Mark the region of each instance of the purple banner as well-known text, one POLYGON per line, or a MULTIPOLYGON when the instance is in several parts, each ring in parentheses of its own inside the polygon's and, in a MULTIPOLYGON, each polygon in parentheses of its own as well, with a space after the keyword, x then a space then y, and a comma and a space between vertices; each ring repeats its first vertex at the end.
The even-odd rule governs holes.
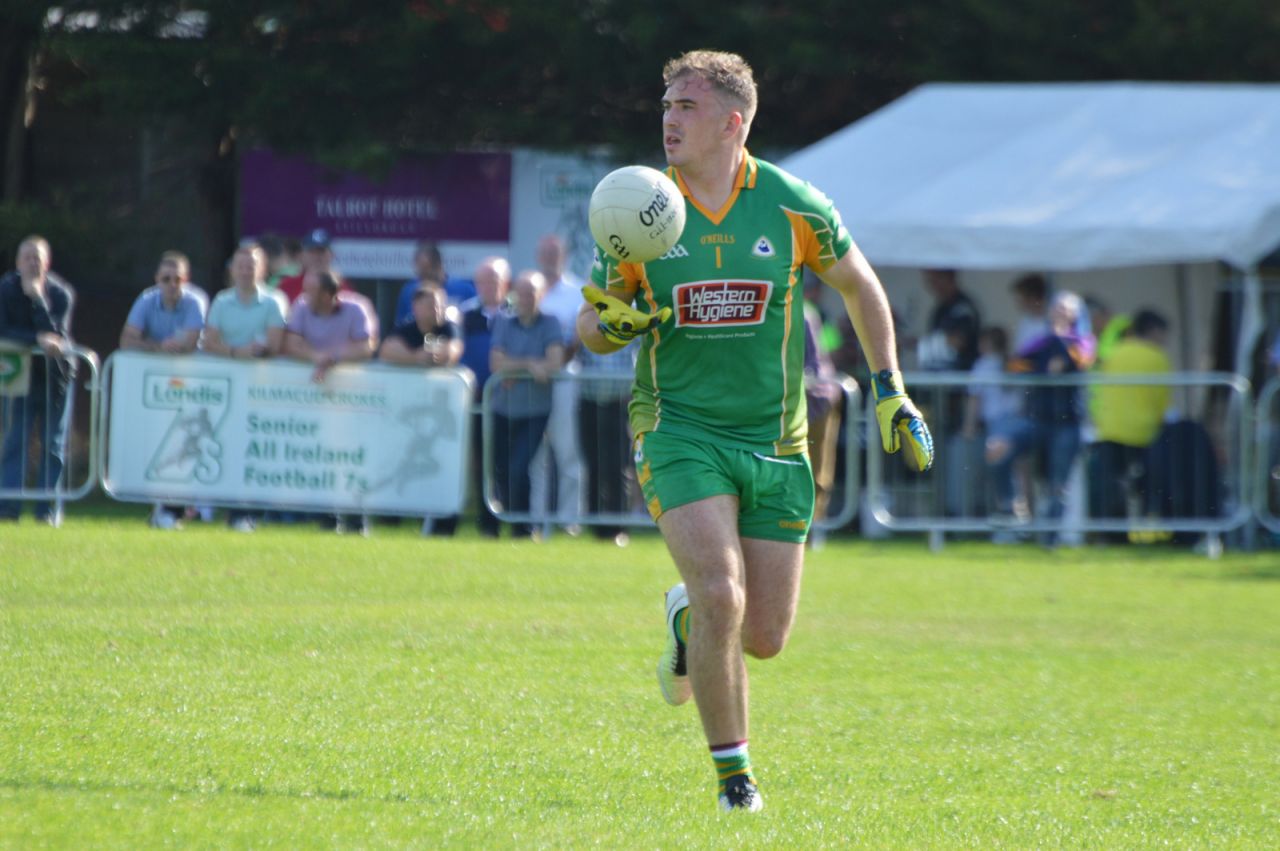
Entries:
POLYGON ((404 161, 381 180, 330 170, 303 158, 279 156, 267 149, 251 149, 242 154, 240 173, 241 231, 254 236, 269 232, 300 237, 316 228, 325 228, 333 239, 388 240, 432 239, 442 241, 508 242, 510 225, 511 157, 505 153, 456 153, 404 161))

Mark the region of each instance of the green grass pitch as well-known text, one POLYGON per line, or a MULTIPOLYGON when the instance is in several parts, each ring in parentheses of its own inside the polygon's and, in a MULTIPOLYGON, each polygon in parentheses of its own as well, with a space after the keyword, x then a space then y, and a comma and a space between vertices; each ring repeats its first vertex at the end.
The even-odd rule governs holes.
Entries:
POLYGON ((671 709, 659 697, 652 671, 662 638, 661 599, 675 572, 658 537, 640 534, 627 549, 561 536, 545 544, 421 539, 411 525, 375 528, 371 540, 323 534, 310 527, 273 527, 249 536, 198 524, 178 533, 150 532, 139 508, 87 517, 75 512, 59 532, 25 523, 0 529, 0 847, 521 848, 527 847, 1270 848, 1280 846, 1280 562, 1275 552, 1211 560, 1146 547, 1057 551, 960 543, 933 554, 916 540, 884 544, 838 539, 810 556, 796 630, 781 658, 752 664, 752 753, 767 805, 760 816, 723 817, 715 809, 714 776, 692 705, 671 709))

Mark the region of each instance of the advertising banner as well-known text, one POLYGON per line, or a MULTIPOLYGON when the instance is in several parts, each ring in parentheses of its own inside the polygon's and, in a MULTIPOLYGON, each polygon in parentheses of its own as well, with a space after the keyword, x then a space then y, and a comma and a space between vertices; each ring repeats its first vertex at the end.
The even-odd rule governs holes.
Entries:
POLYGON ((28 394, 30 381, 30 348, 0 339, 0 396, 24 396, 28 394))
POLYGON ((330 371, 323 383, 313 382, 311 365, 289 361, 244 361, 200 355, 177 357, 118 350, 107 362, 106 441, 103 487, 115 499, 415 516, 457 514, 464 501, 472 391, 469 371, 429 370, 376 364, 341 366, 330 371))
POLYGON ((446 254, 456 254, 463 246, 477 245, 470 255, 505 254, 510 237, 511 157, 509 153, 452 153, 404 160, 377 178, 329 169, 305 158, 280 155, 262 147, 243 152, 240 164, 241 232, 249 237, 272 233, 300 238, 318 227, 328 231, 332 239, 336 264, 345 276, 357 278, 406 278, 412 271, 412 246, 419 239, 434 239, 446 254))

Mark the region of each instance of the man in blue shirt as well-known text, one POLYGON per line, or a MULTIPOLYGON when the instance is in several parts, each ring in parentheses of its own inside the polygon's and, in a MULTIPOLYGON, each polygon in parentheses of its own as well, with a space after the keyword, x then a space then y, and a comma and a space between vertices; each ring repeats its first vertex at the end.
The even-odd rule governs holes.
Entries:
POLYGON ((195 351, 205 319, 208 303, 207 297, 197 288, 189 284, 189 260, 182 252, 168 251, 161 255, 155 277, 155 285, 143 291, 132 306, 120 338, 120 349, 183 354, 195 351))
MULTIPOLYGON (((155 285, 144 290, 137 298, 130 311, 120 337, 120 349, 175 354, 188 354, 195 350, 204 324, 208 305, 207 295, 189 283, 190 262, 184 253, 167 251, 161 255, 155 276, 155 285)), ((157 529, 179 529, 178 515, 182 507, 155 504, 150 524, 157 529)))
POLYGON ((457 306, 476 296, 477 291, 473 281, 451 278, 446 274, 440 250, 435 242, 428 240, 420 240, 415 247, 414 260, 415 277, 404 284, 398 298, 393 325, 400 325, 413 319, 412 306, 415 294, 421 285, 427 282, 433 282, 444 289, 449 305, 457 306))
POLYGON ((478 407, 484 386, 490 375, 490 352, 493 329, 499 317, 508 314, 508 296, 511 274, 510 266, 504 258, 493 256, 484 259, 476 268, 474 275, 477 295, 460 305, 464 345, 460 365, 469 368, 475 376, 475 400, 477 407, 472 419, 472 454, 470 473, 474 493, 480 496, 477 522, 482 535, 488 537, 498 537, 500 523, 488 510, 483 499, 482 442, 482 422, 478 407))
MULTIPOLYGON (((507 370, 526 372, 529 377, 503 377, 492 395, 494 455, 494 471, 499 501, 510 512, 523 515, 530 511, 530 465, 543 439, 552 404, 552 376, 563 367, 565 350, 559 320, 540 311, 540 303, 546 291, 546 280, 542 273, 527 271, 519 274, 513 284, 513 313, 498 318, 494 325, 490 351, 490 367, 495 374, 507 370)), ((529 537, 533 530, 528 522, 516 522, 511 529, 515 537, 529 537)))

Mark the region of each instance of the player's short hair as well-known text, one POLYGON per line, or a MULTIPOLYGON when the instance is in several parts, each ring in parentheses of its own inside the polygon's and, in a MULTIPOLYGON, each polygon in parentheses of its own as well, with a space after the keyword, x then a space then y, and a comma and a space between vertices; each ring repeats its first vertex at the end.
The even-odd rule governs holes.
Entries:
POLYGON ((693 50, 667 62, 663 70, 664 84, 668 86, 681 77, 694 73, 701 77, 736 106, 740 108, 745 124, 749 126, 754 117, 757 107, 757 89, 751 67, 740 55, 727 52, 707 50, 693 50))

